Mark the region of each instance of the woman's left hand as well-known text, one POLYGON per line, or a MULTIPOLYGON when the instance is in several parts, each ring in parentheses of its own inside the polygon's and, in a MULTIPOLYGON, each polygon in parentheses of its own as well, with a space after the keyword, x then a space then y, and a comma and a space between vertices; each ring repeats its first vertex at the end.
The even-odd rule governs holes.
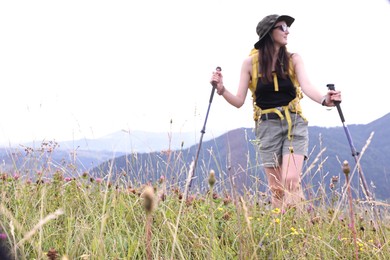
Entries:
POLYGON ((341 95, 341 91, 331 90, 330 89, 327 93, 326 98, 324 104, 326 106, 334 106, 336 105, 335 102, 341 102, 342 100, 341 95))

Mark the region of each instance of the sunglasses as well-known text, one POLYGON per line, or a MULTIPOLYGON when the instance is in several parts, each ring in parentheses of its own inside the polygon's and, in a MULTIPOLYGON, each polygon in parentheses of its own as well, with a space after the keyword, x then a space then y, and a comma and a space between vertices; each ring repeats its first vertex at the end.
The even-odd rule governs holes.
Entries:
POLYGON ((285 24, 284 24, 277 26, 273 27, 273 29, 277 29, 277 28, 284 32, 288 32, 289 31, 289 27, 285 24))

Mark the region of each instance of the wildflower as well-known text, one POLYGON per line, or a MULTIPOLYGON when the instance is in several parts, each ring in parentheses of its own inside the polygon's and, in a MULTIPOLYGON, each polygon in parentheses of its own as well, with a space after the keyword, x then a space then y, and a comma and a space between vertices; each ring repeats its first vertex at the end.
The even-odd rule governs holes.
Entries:
POLYGON ((0 240, 4 240, 7 239, 7 235, 4 233, 0 233, 0 240))
POLYGON ((277 224, 281 223, 280 222, 280 219, 278 218, 277 218, 273 221, 277 224))
POLYGON ((221 217, 225 220, 229 220, 230 219, 230 215, 229 212, 225 212, 223 216, 221 217))
POLYGON ((13 180, 18 180, 20 178, 20 174, 18 173, 14 173, 13 178, 15 179, 13 180))
POLYGON ((71 179, 73 178, 67 177, 63 180, 65 180, 65 182, 69 182, 73 180, 71 179))
POLYGON ((162 175, 163 176, 160 176, 159 182, 160 184, 164 183, 165 179, 166 178, 162 175))
POLYGON ((48 251, 47 255, 49 260, 53 260, 57 259, 58 254, 56 250, 53 248, 52 248, 48 251))
POLYGON ((364 244, 361 242, 357 242, 358 248, 359 246, 359 251, 363 251, 364 249, 364 244))
POLYGON ((278 214, 282 211, 278 208, 276 208, 272 210, 272 213, 277 214, 278 214))
POLYGON ((219 211, 223 211, 223 208, 222 207, 218 207, 218 209, 219 211))
POLYGON ((313 206, 310 204, 308 204, 306 209, 308 213, 314 212, 315 211, 313 206))
POLYGON ((290 230, 291 230, 291 234, 294 235, 298 235, 299 234, 297 230, 293 227, 291 227, 290 230))
POLYGON ((225 195, 225 196, 223 200, 224 205, 227 205, 232 201, 229 195, 225 195))
POLYGON ((342 241, 346 241, 347 239, 348 238, 342 237, 339 236, 339 240, 342 241))
POLYGON ((249 216, 248 218, 249 220, 253 220, 253 217, 249 216))
POLYGON ((331 183, 336 184, 338 182, 339 178, 338 176, 332 176, 331 181, 331 183))
POLYGON ((188 206, 192 204, 195 200, 196 196, 195 195, 191 195, 187 197, 186 204, 188 206))
POLYGON ((96 178, 96 182, 99 184, 102 183, 103 179, 102 181, 102 178, 96 178))

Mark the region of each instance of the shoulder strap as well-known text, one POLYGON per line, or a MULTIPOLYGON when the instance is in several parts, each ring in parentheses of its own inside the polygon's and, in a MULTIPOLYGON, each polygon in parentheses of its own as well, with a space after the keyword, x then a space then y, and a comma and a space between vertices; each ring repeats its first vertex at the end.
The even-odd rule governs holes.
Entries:
POLYGON ((303 98, 303 94, 301 90, 301 88, 297 79, 293 64, 292 57, 294 54, 293 52, 290 56, 289 63, 289 69, 288 73, 291 80, 296 89, 296 94, 299 99, 301 99, 303 98))
POLYGON ((249 88, 251 91, 254 96, 254 94, 256 89, 258 77, 259 69, 258 50, 254 48, 253 48, 250 53, 249 56, 252 56, 252 78, 250 83, 249 84, 249 88))

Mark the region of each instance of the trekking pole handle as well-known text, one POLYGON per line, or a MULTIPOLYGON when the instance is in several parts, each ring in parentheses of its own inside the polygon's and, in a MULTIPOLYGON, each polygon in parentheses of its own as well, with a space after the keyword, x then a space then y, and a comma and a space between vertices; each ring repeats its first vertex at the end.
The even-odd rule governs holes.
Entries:
MULTIPOLYGON (((345 117, 344 119, 343 113, 340 106, 340 101, 334 101, 334 102, 336 106, 342 122, 344 123, 345 121, 345 117)), ((335 88, 334 84, 327 84, 328 89, 331 90, 335 90, 335 88)))
MULTIPOLYGON (((210 103, 212 102, 215 90, 217 87, 217 82, 213 81, 211 83, 212 87, 213 86, 209 102, 210 103)), ((217 66, 219 67, 216 67, 216 71, 220 71, 222 70, 221 67, 217 66)))

